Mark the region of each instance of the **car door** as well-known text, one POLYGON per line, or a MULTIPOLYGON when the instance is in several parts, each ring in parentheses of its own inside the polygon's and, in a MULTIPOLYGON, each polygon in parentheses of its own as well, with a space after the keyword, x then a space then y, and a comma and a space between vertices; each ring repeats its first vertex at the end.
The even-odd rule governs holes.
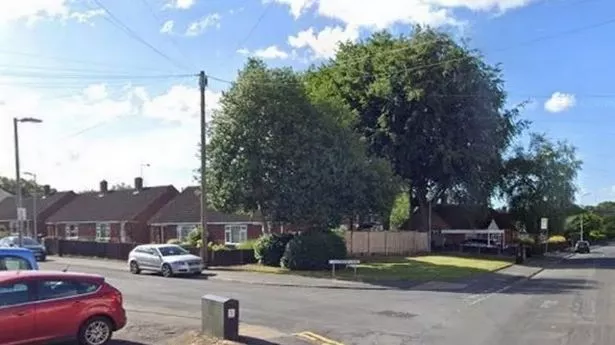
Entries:
POLYGON ((80 286, 78 281, 67 279, 60 279, 53 278, 49 279, 40 279, 36 280, 36 305, 35 332, 38 338, 44 341, 67 338, 76 335, 81 321, 79 318, 83 303, 84 296, 80 293, 80 286))
POLYGON ((162 259, 160 255, 157 250, 157 249, 150 247, 151 248, 147 248, 147 252, 146 256, 147 256, 148 264, 152 270, 159 270, 162 264, 162 259))
POLYGON ((34 333, 34 328, 35 308, 32 303, 34 298, 33 297, 32 286, 26 281, 19 281, 0 284, 0 344, 7 345, 27 344, 36 340, 34 333))

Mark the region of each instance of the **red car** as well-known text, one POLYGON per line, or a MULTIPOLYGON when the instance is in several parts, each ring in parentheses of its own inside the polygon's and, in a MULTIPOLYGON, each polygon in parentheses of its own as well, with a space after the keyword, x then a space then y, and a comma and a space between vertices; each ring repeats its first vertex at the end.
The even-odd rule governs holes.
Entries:
POLYGON ((84 345, 102 345, 108 342, 113 332, 123 328, 127 322, 121 292, 107 283, 102 276, 87 274, 44 271, 2 271, 0 275, 0 344, 5 345, 30 344, 45 344, 51 341, 77 340, 84 345))

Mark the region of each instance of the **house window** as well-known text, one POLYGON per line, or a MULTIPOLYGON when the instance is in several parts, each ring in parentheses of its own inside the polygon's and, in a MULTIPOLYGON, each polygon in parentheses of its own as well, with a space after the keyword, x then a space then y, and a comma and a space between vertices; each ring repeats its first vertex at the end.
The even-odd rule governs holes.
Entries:
POLYGON ((110 224, 108 223, 98 223, 96 226, 96 236, 95 241, 105 242, 109 241, 111 237, 110 224))
POLYGON ((225 244, 236 244, 247 241, 247 225, 225 225, 225 244))
POLYGON ((74 224, 67 224, 65 228, 65 239, 72 240, 77 240, 79 235, 78 226, 74 224))
POLYGON ((177 228, 177 239, 178 239, 182 242, 186 241, 188 239, 188 235, 198 227, 195 225, 178 225, 177 228))

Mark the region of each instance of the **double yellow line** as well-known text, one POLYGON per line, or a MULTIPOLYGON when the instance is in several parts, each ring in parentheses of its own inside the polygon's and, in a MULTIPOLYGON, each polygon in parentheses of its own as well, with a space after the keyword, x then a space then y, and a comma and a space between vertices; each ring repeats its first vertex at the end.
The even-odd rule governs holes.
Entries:
POLYGON ((322 345, 344 345, 344 344, 333 340, 314 333, 313 332, 303 331, 305 332, 296 333, 295 335, 300 338, 322 345))

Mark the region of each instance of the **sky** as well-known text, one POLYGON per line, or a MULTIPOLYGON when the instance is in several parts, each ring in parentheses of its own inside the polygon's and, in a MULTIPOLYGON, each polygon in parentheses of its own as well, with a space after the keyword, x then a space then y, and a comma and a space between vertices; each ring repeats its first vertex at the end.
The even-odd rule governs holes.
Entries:
POLYGON ((355 41, 368 37, 372 32, 385 29, 397 34, 408 33, 414 23, 442 28, 480 50, 490 64, 501 63, 510 105, 530 101, 520 116, 532 122, 532 130, 575 145, 584 164, 578 180, 580 203, 588 204, 615 199, 615 160, 609 158, 614 144, 615 70, 611 69, 615 47, 612 43, 615 22, 615 2, 604 0, 24 0, 0 2, 0 176, 14 177, 13 118, 35 117, 43 123, 18 123, 21 171, 36 174, 38 182, 63 190, 96 189, 100 181, 131 183, 142 172, 146 185, 174 184, 178 189, 194 184, 194 169, 198 167, 199 117, 198 71, 203 70, 210 76, 206 97, 208 119, 248 56, 260 57, 272 66, 291 66, 299 71, 334 56, 338 41, 355 41))

